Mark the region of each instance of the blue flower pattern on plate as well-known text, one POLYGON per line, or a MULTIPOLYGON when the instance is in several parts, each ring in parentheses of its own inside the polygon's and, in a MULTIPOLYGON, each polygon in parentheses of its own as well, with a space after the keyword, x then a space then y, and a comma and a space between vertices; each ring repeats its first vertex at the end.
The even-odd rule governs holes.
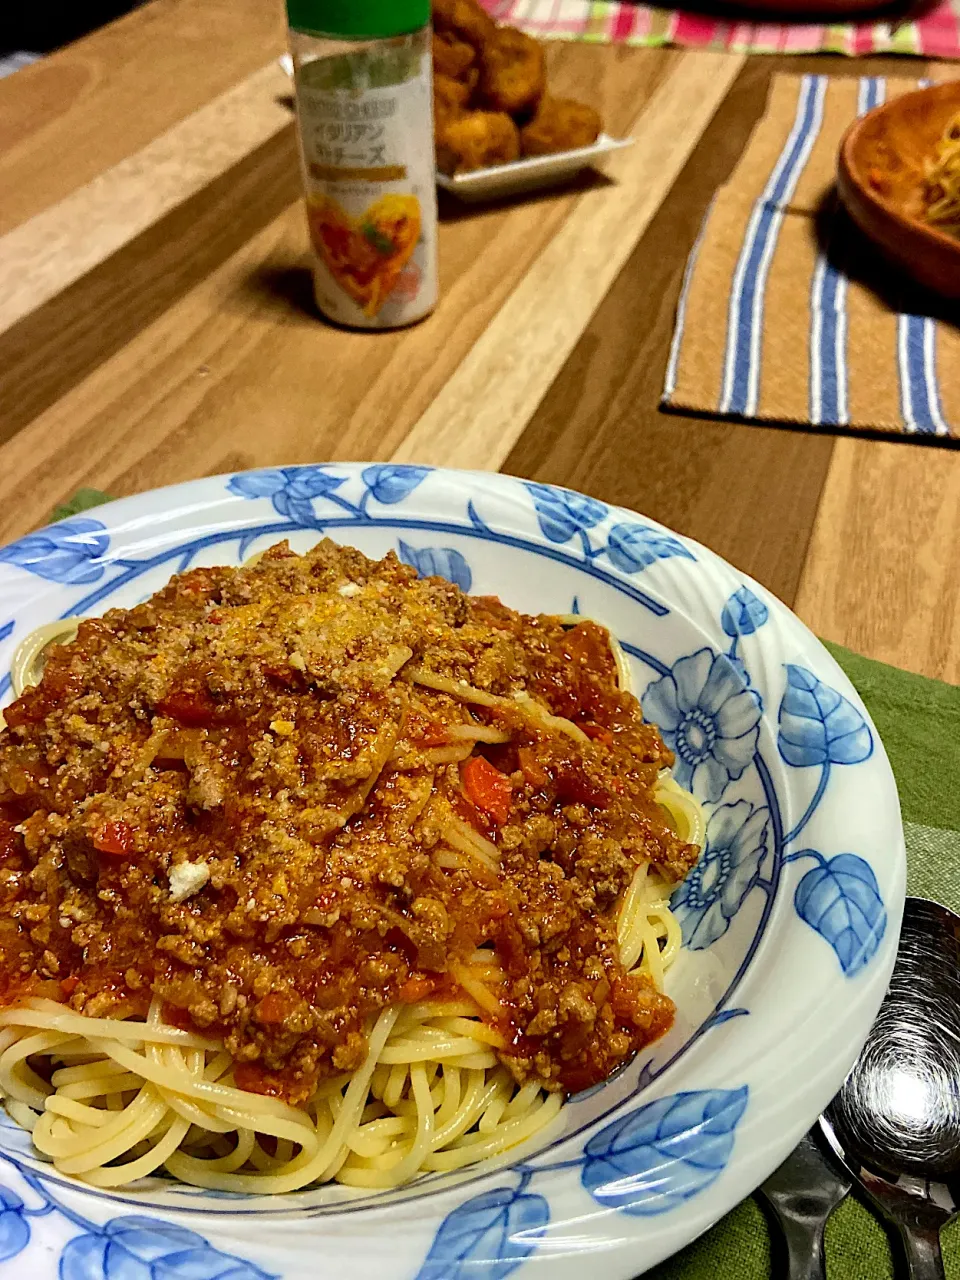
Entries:
POLYGON ((757 748, 761 710, 759 696, 746 686, 741 670, 726 656, 704 648, 677 661, 668 674, 649 685, 642 699, 643 716, 659 726, 665 742, 677 754, 674 775, 681 786, 696 792, 710 802, 717 802, 731 779, 738 779, 752 762, 757 748))
POLYGON ((797 887, 794 902, 798 914, 832 946, 847 977, 855 976, 871 960, 878 948, 886 927, 886 914, 874 871, 864 859, 854 854, 844 853, 827 860, 811 852, 818 865, 806 873, 797 887))
POLYGON ((63 584, 87 584, 99 580, 105 571, 101 560, 109 548, 109 538, 102 523, 90 517, 76 517, 44 528, 0 549, 0 562, 12 563, 40 577, 63 584))
POLYGON ((400 559, 415 569, 420 577, 440 576, 452 582, 465 592, 469 591, 472 585, 472 572, 464 556, 457 550, 450 548, 414 548, 401 539, 398 543, 400 559))
POLYGON ((727 1166, 733 1146, 735 1129, 747 1106, 748 1090, 745 1086, 735 1090, 714 1090, 680 1093, 650 1102, 604 1128, 587 1142, 581 1179, 585 1188, 602 1206, 616 1208, 633 1216, 648 1216, 671 1211, 709 1186, 727 1166))
POLYGON ((532 1251, 550 1216, 548 1203, 543 1196, 505 1188, 498 1188, 472 1198, 457 1206, 443 1221, 416 1280, 501 1280, 515 1270, 532 1251))
POLYGON ((722 806, 714 811, 707 823, 705 847, 696 865, 674 892, 670 903, 681 925, 684 944, 692 950, 702 950, 711 945, 726 932, 732 919, 755 884, 767 850, 769 811, 764 807, 756 808, 746 800, 738 800, 735 804, 722 806))

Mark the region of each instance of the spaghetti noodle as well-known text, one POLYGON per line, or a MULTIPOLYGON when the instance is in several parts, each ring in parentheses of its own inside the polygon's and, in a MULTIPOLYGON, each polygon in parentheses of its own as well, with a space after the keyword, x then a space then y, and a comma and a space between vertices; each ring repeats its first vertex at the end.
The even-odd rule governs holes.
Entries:
POLYGON ((935 155, 926 161, 923 189, 924 208, 923 213, 925 220, 955 236, 960 236, 960 112, 951 118, 937 144, 935 155))
POLYGON ((668 898, 704 843, 701 808, 669 775, 670 756, 623 683, 629 669, 615 640, 583 618, 529 619, 435 579, 419 581, 391 557, 376 565, 325 542, 301 559, 281 546, 244 570, 199 570, 175 580, 147 605, 92 621, 69 620, 28 638, 15 660, 15 701, 0 739, 0 963, 0 1089, 9 1112, 61 1171, 98 1187, 122 1186, 161 1169, 201 1188, 275 1194, 334 1179, 359 1188, 393 1188, 424 1172, 454 1170, 505 1153, 558 1124, 565 1095, 602 1080, 672 1021, 662 979, 681 943, 668 898), (337 714, 317 728, 315 705, 328 706, 338 680, 337 714))

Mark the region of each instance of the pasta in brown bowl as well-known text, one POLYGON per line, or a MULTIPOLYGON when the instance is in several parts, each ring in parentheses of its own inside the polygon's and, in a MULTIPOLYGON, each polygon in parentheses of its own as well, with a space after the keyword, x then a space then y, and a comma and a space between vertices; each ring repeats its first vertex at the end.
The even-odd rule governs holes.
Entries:
POLYGON ((201 568, 177 577, 144 604, 82 621, 68 644, 28 643, 0 740, 0 1087, 8 1110, 60 1170, 99 1187, 121 1186, 162 1167, 181 1181, 216 1189, 277 1194, 331 1179, 366 1188, 398 1186, 425 1171, 458 1169, 511 1149, 554 1123, 567 1096, 603 1081, 670 1026, 675 1008, 662 989, 663 971, 680 945, 668 895, 694 864, 704 837, 698 803, 669 777, 672 756, 624 683, 622 655, 603 627, 582 619, 525 616, 438 578, 420 579, 392 555, 377 563, 326 540, 302 557, 281 543, 244 568, 201 568))
POLYGON ((960 238, 960 112, 951 118, 937 144, 935 154, 926 161, 923 189, 923 216, 926 221, 960 238))

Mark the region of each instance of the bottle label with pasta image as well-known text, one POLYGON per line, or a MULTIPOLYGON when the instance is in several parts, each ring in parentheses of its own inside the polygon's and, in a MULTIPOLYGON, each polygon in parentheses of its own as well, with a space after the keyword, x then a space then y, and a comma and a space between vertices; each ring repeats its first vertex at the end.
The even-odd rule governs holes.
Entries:
POLYGON ((311 61, 298 67, 297 94, 309 229, 314 253, 315 296, 320 310, 336 323, 369 329, 392 328, 417 321, 432 311, 437 299, 436 203, 432 127, 431 73, 429 59, 409 51, 403 61, 357 55, 311 61))

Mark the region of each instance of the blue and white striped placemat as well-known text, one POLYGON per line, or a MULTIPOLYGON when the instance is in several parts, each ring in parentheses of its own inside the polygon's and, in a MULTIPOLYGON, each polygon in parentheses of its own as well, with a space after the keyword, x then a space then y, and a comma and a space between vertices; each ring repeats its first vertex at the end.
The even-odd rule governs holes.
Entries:
POLYGON ((839 143, 851 120, 896 95, 924 85, 924 81, 870 77, 779 76, 774 79, 767 109, 733 175, 714 200, 688 261, 663 395, 666 407, 758 420, 889 431, 948 438, 960 434, 960 329, 947 318, 949 306, 911 285, 881 259, 836 204, 834 184, 839 143))

